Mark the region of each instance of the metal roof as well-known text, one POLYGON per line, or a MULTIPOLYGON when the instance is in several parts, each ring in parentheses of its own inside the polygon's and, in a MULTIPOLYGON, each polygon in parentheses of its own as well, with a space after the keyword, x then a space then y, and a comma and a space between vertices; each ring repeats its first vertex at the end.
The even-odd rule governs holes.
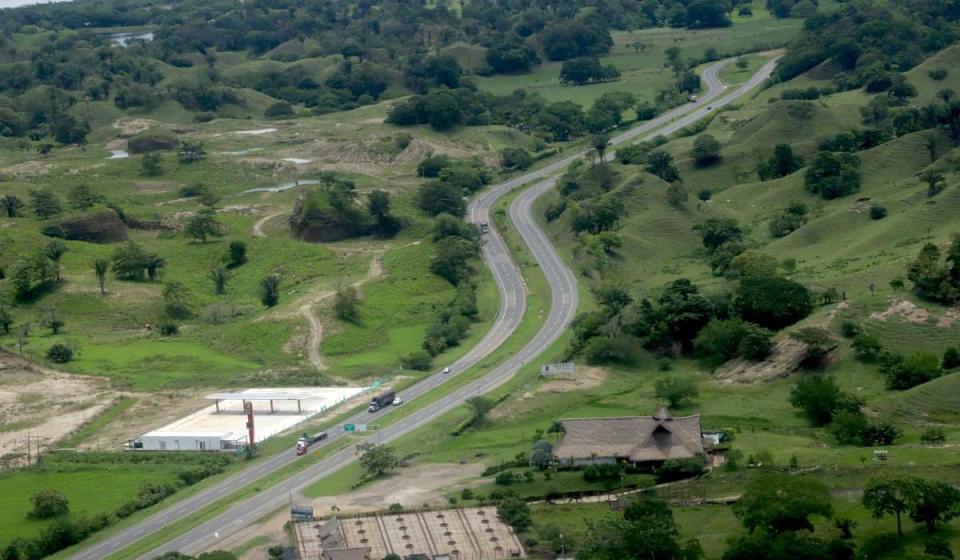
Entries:
POLYGON ((324 397, 313 393, 289 391, 278 391, 276 392, 257 392, 253 393, 233 392, 216 393, 205 396, 206 400, 237 400, 256 401, 279 400, 303 400, 320 399, 324 397))

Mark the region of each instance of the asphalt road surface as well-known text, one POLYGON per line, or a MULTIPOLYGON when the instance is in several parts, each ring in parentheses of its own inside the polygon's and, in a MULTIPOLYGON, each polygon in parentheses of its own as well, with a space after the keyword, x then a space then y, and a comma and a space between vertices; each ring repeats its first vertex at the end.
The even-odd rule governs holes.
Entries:
MULTIPOLYGON (((466 399, 492 390, 510 380, 521 367, 534 360, 562 335, 575 315, 578 302, 577 282, 533 217, 532 206, 536 199, 554 186, 556 175, 574 161, 586 157, 588 151, 581 151, 544 167, 486 190, 471 202, 467 215, 471 222, 491 224, 483 249, 484 260, 491 271, 501 296, 500 309, 492 327, 480 342, 450 367, 450 374, 434 373, 400 393, 407 406, 463 371, 478 364, 506 341, 519 325, 526 308, 526 290, 523 279, 500 235, 493 229, 490 217, 492 207, 500 197, 523 185, 537 182, 518 195, 510 207, 509 216, 548 280, 551 290, 550 312, 536 335, 523 348, 476 381, 467 384, 374 433, 364 441, 385 444, 423 426, 462 404, 466 399)), ((217 547, 219 541, 289 502, 291 494, 341 469, 357 459, 353 447, 336 452, 282 481, 275 483, 141 557, 147 559, 172 551, 194 554, 217 547)), ((268 458, 113 535, 74 554, 72 558, 79 560, 98 560, 117 553, 153 533, 299 459, 292 449, 268 458)), ((709 65, 702 75, 709 91, 697 102, 685 105, 619 135, 610 141, 614 145, 659 134, 670 134, 732 102, 766 79, 772 72, 775 62, 768 63, 745 84, 729 91, 720 81, 717 74, 730 60, 709 65)), ((376 413, 360 412, 345 422, 358 424, 377 424, 394 409, 389 407, 376 413)), ((329 438, 312 447, 311 452, 344 437, 344 432, 333 429, 329 438)))

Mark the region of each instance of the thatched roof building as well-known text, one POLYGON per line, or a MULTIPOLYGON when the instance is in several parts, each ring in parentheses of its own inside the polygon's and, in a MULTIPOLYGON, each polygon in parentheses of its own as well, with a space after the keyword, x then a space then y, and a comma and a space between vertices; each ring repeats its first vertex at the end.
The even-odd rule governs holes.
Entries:
POLYGON ((565 431, 552 451, 561 464, 572 465, 611 463, 626 461, 634 464, 663 462, 669 460, 691 458, 704 453, 700 416, 696 415, 674 418, 666 408, 661 408, 651 416, 620 417, 559 420, 565 431))

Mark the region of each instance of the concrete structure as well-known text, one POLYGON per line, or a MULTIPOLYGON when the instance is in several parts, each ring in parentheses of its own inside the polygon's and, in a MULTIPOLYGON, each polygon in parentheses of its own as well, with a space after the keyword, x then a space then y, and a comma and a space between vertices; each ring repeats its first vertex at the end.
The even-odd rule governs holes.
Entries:
POLYGON ((180 450, 201 451, 233 450, 247 445, 247 418, 243 409, 244 402, 252 404, 254 410, 255 436, 257 443, 293 427, 363 392, 366 389, 349 387, 318 388, 249 389, 226 393, 217 393, 207 396, 214 404, 156 430, 144 434, 140 439, 143 450, 172 451, 180 450))
POLYGON ((373 515, 315 522, 292 523, 301 560, 337 560, 343 558, 362 560, 380 560, 390 553, 395 553, 404 558, 417 557, 432 560, 495 560, 527 557, 519 539, 512 529, 497 517, 496 508, 491 506, 373 515))
POLYGON ((562 363, 557 363, 543 364, 540 369, 540 374, 545 377, 564 376, 571 377, 575 376, 576 370, 575 362, 564 362, 562 363))
POLYGON ((554 455, 562 465, 577 466, 592 464, 615 464, 624 460, 635 465, 657 463, 673 459, 685 459, 704 454, 700 415, 674 418, 666 408, 661 408, 651 416, 621 417, 560 420, 565 430, 553 451, 554 455))

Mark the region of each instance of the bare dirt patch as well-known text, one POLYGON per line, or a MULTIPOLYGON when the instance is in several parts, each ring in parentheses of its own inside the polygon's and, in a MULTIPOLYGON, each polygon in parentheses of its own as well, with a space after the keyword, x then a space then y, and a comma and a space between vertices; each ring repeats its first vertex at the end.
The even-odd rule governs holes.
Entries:
POLYGON ((887 309, 881 312, 871 313, 870 318, 876 320, 885 321, 892 317, 899 318, 908 322, 916 324, 921 324, 929 322, 932 314, 927 310, 919 307, 915 304, 907 300, 894 300, 887 309))
POLYGON ((179 189, 184 184, 174 181, 139 181, 132 184, 131 187, 137 191, 155 193, 164 193, 179 189))
POLYGON ((263 238, 267 236, 264 231, 264 227, 270 220, 283 214, 283 211, 276 211, 268 214, 259 219, 252 227, 252 232, 253 236, 263 238))
POLYGON ((744 360, 736 360, 729 363, 715 376, 724 383, 750 383, 775 379, 785 377, 797 370, 805 354, 806 346, 799 342, 788 338, 776 344, 770 356, 762 362, 755 362, 744 360))
POLYGON ((550 392, 561 393, 588 390, 602 385, 607 378, 607 371, 602 368, 583 366, 579 366, 576 371, 575 378, 560 378, 552 379, 541 384, 533 393, 546 393, 550 392))
POLYGON ((121 119, 114 122, 111 126, 118 131, 118 134, 122 137, 129 137, 148 129, 158 124, 158 122, 150 119, 121 119))
POLYGON ((27 433, 33 438, 39 437, 41 449, 49 447, 95 417, 107 407, 117 395, 106 380, 70 374, 44 368, 11 354, 0 352, 0 427, 0 456, 9 455, 15 464, 22 460, 16 455, 25 452, 27 433))
POLYGON ((425 464, 403 469, 390 477, 346 494, 315 499, 312 503, 315 512, 323 513, 331 511, 331 506, 337 506, 342 512, 363 512, 387 509, 391 503, 399 503, 405 507, 416 507, 426 503, 438 504, 446 501, 445 493, 469 486, 472 480, 479 477, 484 468, 483 464, 450 464, 425 464))
POLYGON ((116 138, 104 144, 107 151, 126 151, 128 148, 128 140, 125 138, 116 138))
POLYGON ((39 161, 29 161, 9 166, 0 170, 0 174, 4 176, 19 179, 44 176, 49 174, 53 168, 52 164, 39 161))
POLYGON ((136 438, 151 428, 165 425, 177 419, 197 411, 210 403, 204 397, 210 390, 155 391, 145 395, 135 395, 138 399, 136 403, 124 413, 108 424, 97 434, 96 440, 86 443, 85 447, 98 447, 108 449, 122 448, 128 441, 136 438))

